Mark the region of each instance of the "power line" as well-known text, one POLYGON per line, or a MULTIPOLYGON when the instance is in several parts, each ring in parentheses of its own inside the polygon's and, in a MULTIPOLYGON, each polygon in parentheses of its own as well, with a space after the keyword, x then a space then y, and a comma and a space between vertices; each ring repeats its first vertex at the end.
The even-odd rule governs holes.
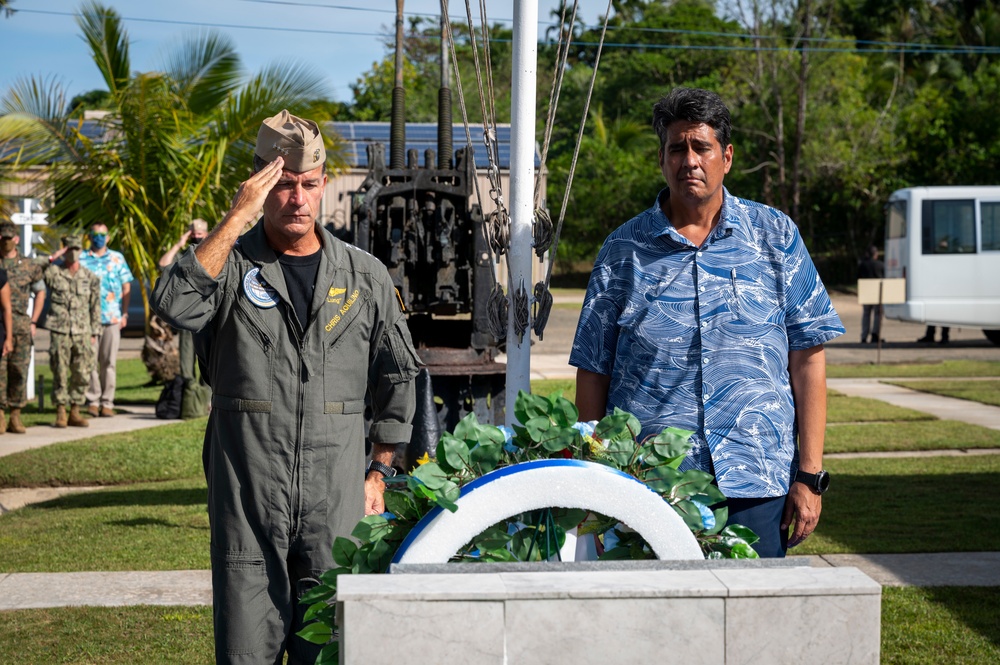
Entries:
MULTIPOLYGON (((898 42, 864 42, 872 48, 842 47, 808 47, 809 51, 815 53, 853 53, 865 55, 870 54, 920 54, 983 55, 1000 54, 1000 47, 952 46, 947 45, 898 42), (881 44, 901 44, 892 48, 881 48, 881 44)), ((288 28, 277 26, 263 26, 187 21, 138 17, 122 17, 123 21, 216 28, 292 32, 291 33, 368 37, 386 37, 385 33, 331 30, 312 28, 288 28)), ((778 52, 801 49, 801 47, 781 46, 742 46, 714 44, 669 44, 622 42, 605 42, 605 48, 640 50, 686 50, 740 52, 760 51, 765 52, 778 52)), ((753 37, 736 33, 721 33, 702 31, 677 31, 671 31, 700 36, 723 36, 729 38, 746 38, 753 37)), ((19 13, 79 17, 79 13, 17 8, 19 13)), ((243 0, 269 4, 297 4, 290 0, 243 0)), ((593 42, 574 40, 571 45, 579 47, 597 47, 593 42)), ((850 41, 845 38, 815 38, 831 42, 850 41)), ((431 40, 441 39, 438 35, 418 35, 413 36, 431 40)), ((511 43, 510 39, 490 38, 492 43, 511 43)), ((342 9, 359 9, 345 6, 319 5, 342 9)), ((779 39, 777 37, 764 36, 769 39, 779 39)), ((553 43, 548 40, 542 43, 549 44, 553 43)), ((672 32, 667 29, 661 29, 665 32, 672 32)))

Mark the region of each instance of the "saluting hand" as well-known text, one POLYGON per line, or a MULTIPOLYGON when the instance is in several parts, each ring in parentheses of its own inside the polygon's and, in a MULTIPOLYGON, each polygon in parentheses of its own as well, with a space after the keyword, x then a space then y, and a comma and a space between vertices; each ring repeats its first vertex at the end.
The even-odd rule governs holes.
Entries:
POLYGON ((282 157, 278 157, 242 183, 233 198, 229 216, 238 216, 244 219, 244 222, 250 221, 262 208, 267 196, 280 179, 284 162, 282 157))

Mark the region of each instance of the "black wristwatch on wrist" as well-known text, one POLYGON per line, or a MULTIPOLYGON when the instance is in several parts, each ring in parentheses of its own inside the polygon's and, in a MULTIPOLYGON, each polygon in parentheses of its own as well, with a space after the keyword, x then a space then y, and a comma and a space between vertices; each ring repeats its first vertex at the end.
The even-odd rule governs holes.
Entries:
POLYGON ((392 467, 373 460, 368 465, 365 472, 365 479, 371 471, 376 471, 382 474, 384 478, 390 478, 396 475, 396 469, 392 467))
POLYGON ((821 470, 815 474, 806 473, 798 469, 793 482, 799 482, 805 484, 813 492, 818 495, 821 495, 829 489, 830 481, 830 474, 825 470, 821 470))

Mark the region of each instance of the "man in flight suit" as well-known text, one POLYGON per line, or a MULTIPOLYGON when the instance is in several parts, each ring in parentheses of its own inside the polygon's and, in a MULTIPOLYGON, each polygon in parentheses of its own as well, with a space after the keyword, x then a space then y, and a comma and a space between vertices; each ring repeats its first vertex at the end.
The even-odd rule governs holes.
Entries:
POLYGON ((331 549, 335 536, 347 536, 362 516, 383 512, 383 471, 388 474, 396 445, 410 440, 417 358, 389 274, 375 258, 334 238, 316 222, 326 182, 324 145, 317 124, 283 112, 263 122, 257 138, 253 175, 239 187, 229 212, 204 240, 184 253, 159 279, 152 295, 152 307, 172 326, 193 331, 214 394, 204 445, 210 519, 216 661, 222 663, 276 663, 287 651, 289 663, 313 663, 319 648, 296 636, 305 610, 296 600, 317 583, 319 575, 334 566, 331 549), (365 402, 370 406, 372 463, 365 468, 365 402), (241 237, 241 233, 262 209, 262 219, 241 237))

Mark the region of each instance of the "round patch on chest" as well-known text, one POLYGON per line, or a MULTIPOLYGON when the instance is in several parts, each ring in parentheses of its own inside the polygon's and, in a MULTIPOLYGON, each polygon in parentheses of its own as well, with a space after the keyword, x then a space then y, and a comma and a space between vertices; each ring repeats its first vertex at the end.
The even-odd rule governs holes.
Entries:
POLYGON ((243 289, 247 298, 256 306, 263 309, 271 308, 277 305, 278 299, 277 291, 266 282, 260 275, 260 268, 254 267, 245 274, 243 280, 243 289))

